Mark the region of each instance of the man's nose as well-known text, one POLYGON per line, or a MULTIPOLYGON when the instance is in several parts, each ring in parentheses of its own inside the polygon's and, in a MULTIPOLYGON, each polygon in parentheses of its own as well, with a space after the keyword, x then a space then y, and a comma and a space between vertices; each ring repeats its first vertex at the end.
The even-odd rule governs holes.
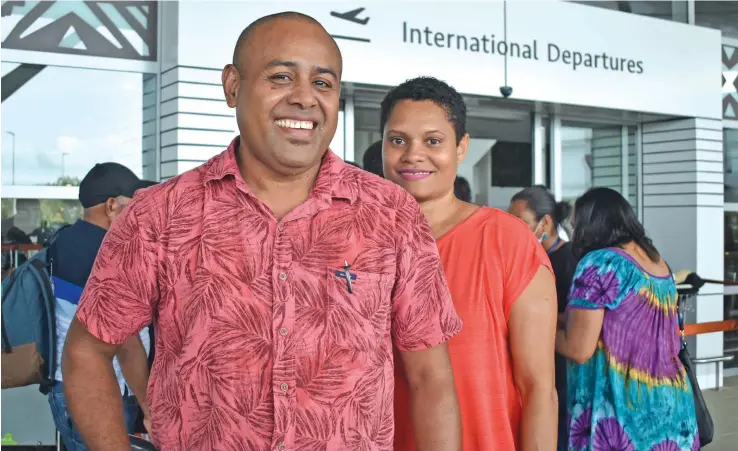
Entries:
POLYGON ((308 109, 317 105, 317 100, 312 82, 308 77, 299 77, 295 82, 288 98, 289 103, 295 105, 299 106, 303 109, 308 109))

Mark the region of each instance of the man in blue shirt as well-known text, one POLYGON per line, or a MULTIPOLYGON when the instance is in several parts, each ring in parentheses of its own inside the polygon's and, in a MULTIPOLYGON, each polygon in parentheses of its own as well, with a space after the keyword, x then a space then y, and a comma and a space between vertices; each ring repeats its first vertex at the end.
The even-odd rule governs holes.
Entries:
MULTIPOLYGON (((74 424, 68 410, 63 388, 61 363, 64 344, 69 326, 76 313, 77 304, 90 274, 99 249, 107 231, 133 197, 137 190, 150 186, 156 183, 139 179, 131 170, 117 163, 102 163, 94 166, 84 178, 79 186, 79 199, 84 209, 83 217, 74 224, 61 230, 48 251, 51 262, 52 279, 55 297, 57 342, 56 382, 48 397, 56 426, 68 451, 83 451, 87 449, 81 436, 74 424)), ((124 411, 129 432, 132 433, 139 413, 136 395, 144 401, 149 370, 147 356, 150 349, 149 329, 144 329, 139 336, 134 336, 123 346, 114 359, 114 368, 123 399, 124 411)), ((142 401, 142 408, 147 416, 146 403, 142 401)))

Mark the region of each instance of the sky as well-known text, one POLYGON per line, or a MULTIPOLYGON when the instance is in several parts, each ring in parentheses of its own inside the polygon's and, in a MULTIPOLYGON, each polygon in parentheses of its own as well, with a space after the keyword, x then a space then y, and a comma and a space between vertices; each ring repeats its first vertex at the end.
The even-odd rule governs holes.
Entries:
MULTIPOLYGON (((12 184, 12 162, 15 155, 15 185, 33 185, 54 183, 61 175, 81 177, 97 162, 113 161, 126 165, 140 176, 142 171, 142 74, 58 67, 47 67, 2 103, 2 184, 12 184), (8 132, 15 133, 15 147, 12 136, 8 132)), ((2 62, 3 75, 18 65, 2 62)))

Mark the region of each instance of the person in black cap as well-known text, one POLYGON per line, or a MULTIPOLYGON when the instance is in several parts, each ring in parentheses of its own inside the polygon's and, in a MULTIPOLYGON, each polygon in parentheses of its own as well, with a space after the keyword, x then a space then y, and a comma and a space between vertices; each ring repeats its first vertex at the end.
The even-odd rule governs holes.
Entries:
MULTIPOLYGON (((61 358, 64 344, 69 326, 76 313, 77 303, 88 279, 98 252, 107 231, 138 190, 156 183, 139 179, 131 170, 120 164, 111 162, 94 165, 79 185, 79 200, 84 208, 83 217, 74 224, 60 230, 48 250, 52 265, 52 278, 55 296, 57 358, 55 383, 48 397, 55 424, 67 449, 71 451, 87 450, 83 439, 70 418, 63 389, 61 358)), ((114 361, 115 372, 123 400, 124 412, 128 429, 132 433, 139 414, 139 407, 134 393, 140 397, 145 396, 149 368, 147 357, 150 347, 149 331, 145 328, 140 334, 129 339, 118 353, 114 361)), ((143 401, 144 416, 147 409, 143 401)))

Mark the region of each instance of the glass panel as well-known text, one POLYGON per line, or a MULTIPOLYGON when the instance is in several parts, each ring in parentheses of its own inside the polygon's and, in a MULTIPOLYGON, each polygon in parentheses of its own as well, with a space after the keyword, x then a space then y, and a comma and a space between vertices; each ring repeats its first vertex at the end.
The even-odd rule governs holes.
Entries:
MULTIPOLYGON (((725 280, 732 282, 738 281, 738 212, 725 212, 725 280)), ((724 319, 738 319, 738 295, 732 294, 724 296, 724 319)), ((734 354, 738 357, 738 331, 724 332, 724 352, 727 354, 734 354)), ((726 362, 726 368, 738 368, 738 362, 726 362)), ((726 287, 726 291, 734 288, 736 287, 726 287)))
MULTIPOLYGON (((83 209, 78 200, 41 199, 19 199, 3 198, 1 204, 2 224, 2 244, 44 244, 54 231, 63 225, 72 223, 81 218, 83 209)), ((17 256, 10 252, 2 252, 2 270, 4 276, 6 271, 17 264, 21 264, 26 260, 27 252, 19 252, 17 256)))
MULTIPOLYGON (((575 3, 596 7, 657 18, 684 23, 688 22, 688 1, 572 1, 575 3)), ((702 2, 695 2, 698 4, 702 2)))
POLYGON ((155 133, 155 115, 144 115, 144 107, 153 111, 155 106, 155 77, 134 73, 42 66, 36 66, 41 68, 40 72, 29 73, 12 72, 3 77, 2 83, 13 82, 18 88, 2 104, 2 183, 18 185, 76 185, 95 163, 110 161, 124 164, 140 177, 143 171, 143 151, 147 150, 146 156, 149 164, 153 164, 156 144, 155 133), (148 81, 144 89, 144 77, 148 81))
POLYGON ((738 129, 723 129, 723 136, 724 160, 724 198, 725 202, 732 203, 738 202, 738 129))
POLYGON ((622 139, 620 126, 596 126, 568 125, 564 124, 561 128, 562 172, 562 200, 573 202, 582 194, 591 187, 609 187, 622 193, 622 161, 621 157, 622 139))
POLYGON ((724 36, 734 37, 738 37, 738 2, 734 1, 701 1, 695 1, 695 21, 697 25, 713 28, 721 30, 724 36))

